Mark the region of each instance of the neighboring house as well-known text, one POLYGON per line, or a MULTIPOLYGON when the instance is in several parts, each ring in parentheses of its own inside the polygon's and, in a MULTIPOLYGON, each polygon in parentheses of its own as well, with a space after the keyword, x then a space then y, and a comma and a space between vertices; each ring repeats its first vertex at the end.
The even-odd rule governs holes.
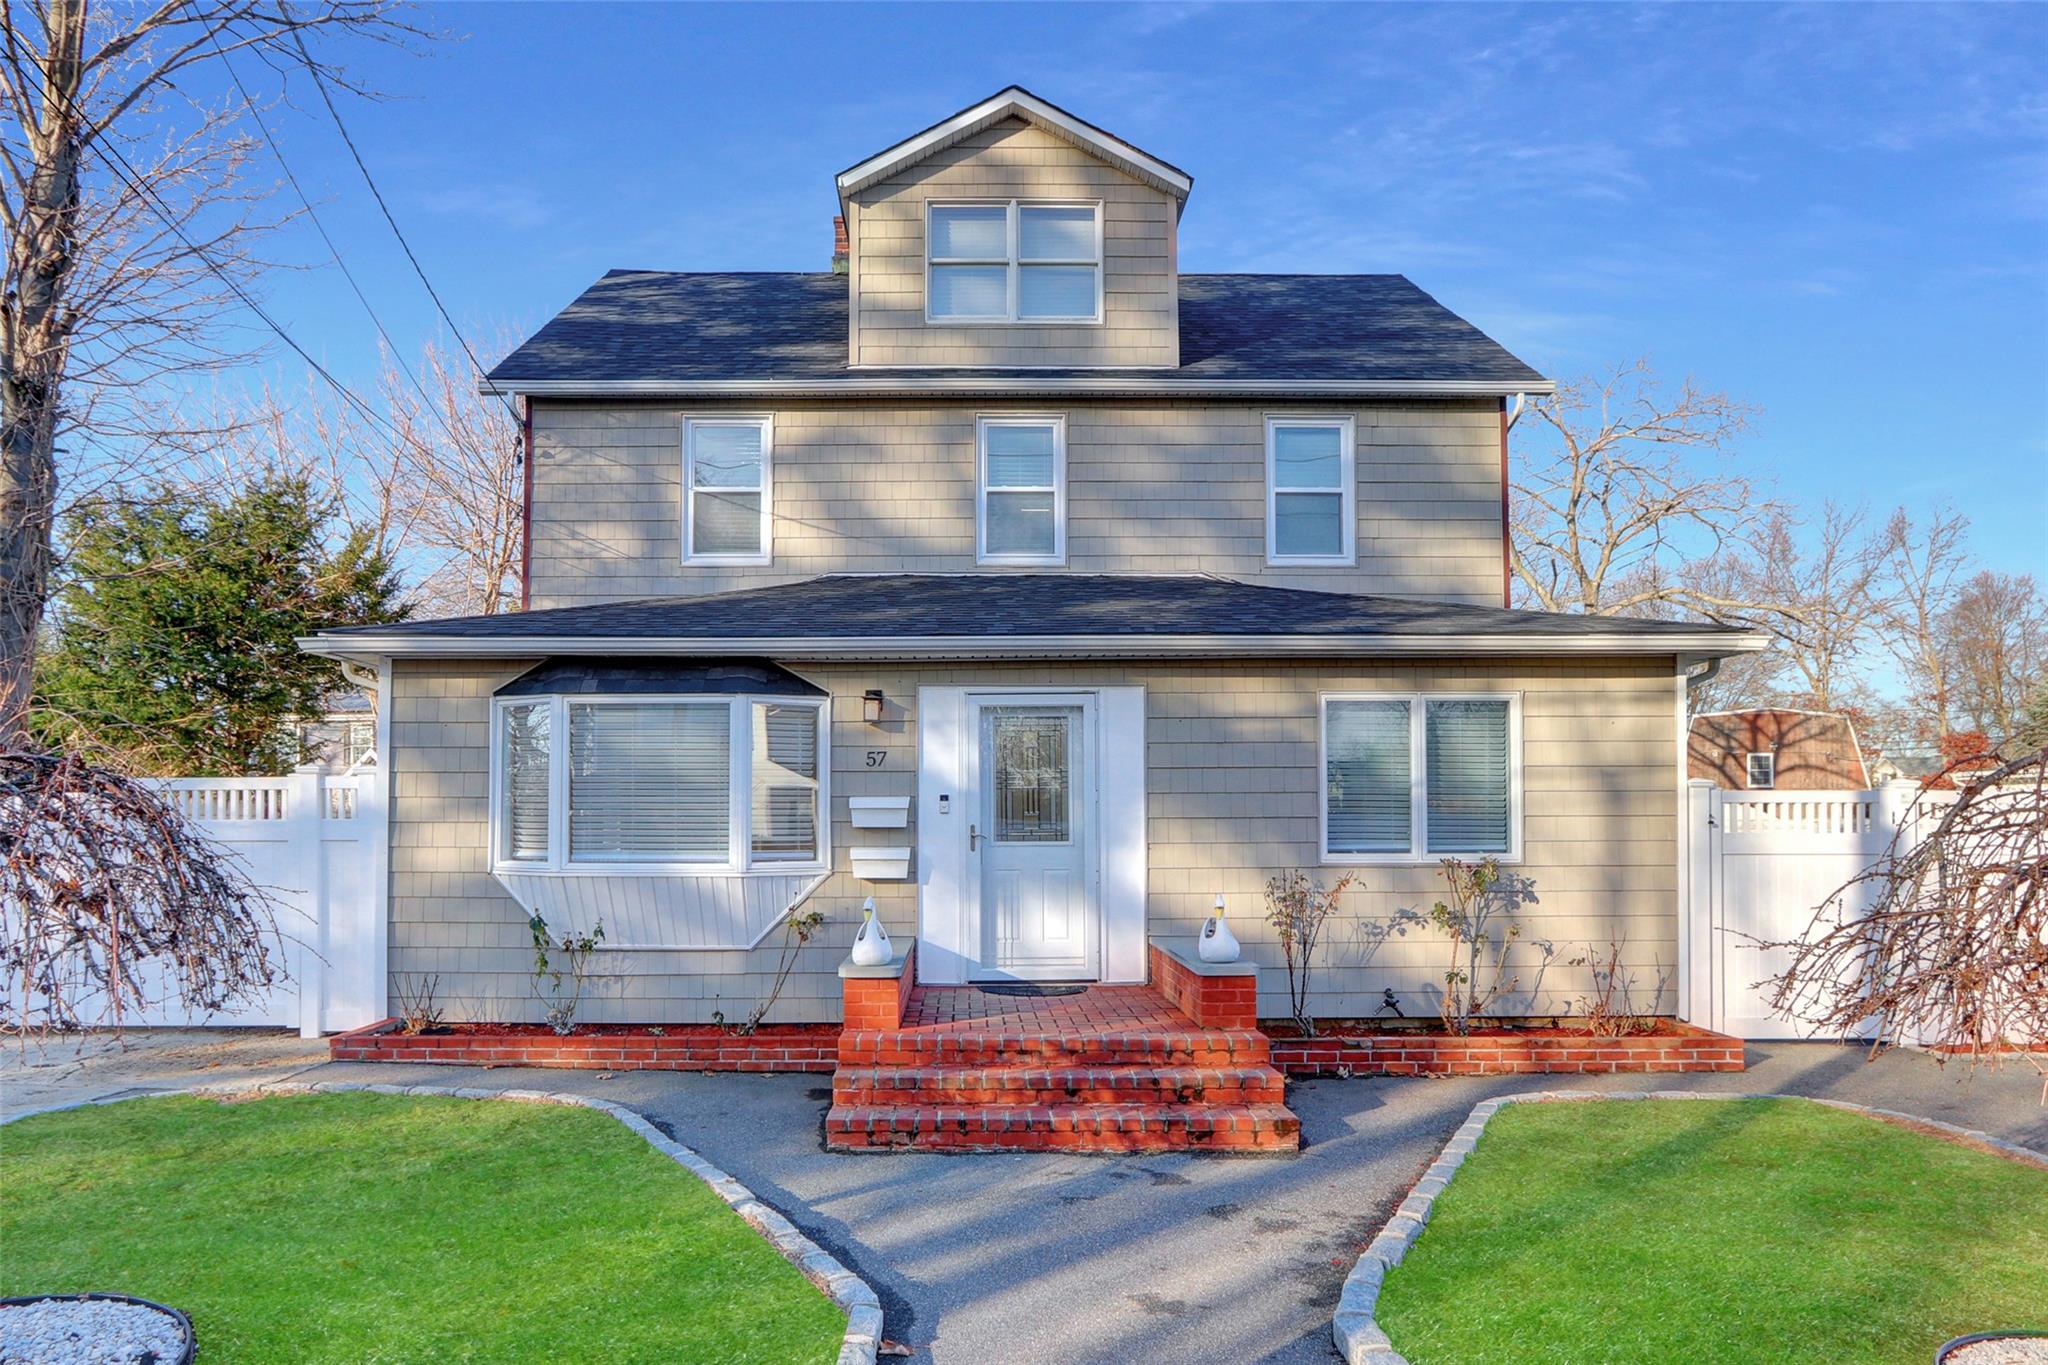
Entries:
POLYGON ((1931 749, 1903 749, 1866 753, 1866 764, 1873 784, 1878 785, 1897 780, 1925 781, 1937 775, 1944 765, 1939 755, 1931 749))
POLYGON ((1688 775, 1730 790, 1869 790, 1873 783, 1851 719, 1842 714, 1775 708, 1761 708, 1695 715, 1689 728, 1688 775))
MULTIPOLYGON (((1517 877, 1527 940, 1623 942, 1646 986, 1678 957, 1680 758, 1688 670, 1763 642, 1725 627, 1507 610, 1507 438, 1513 405, 1552 384, 1401 275, 1180 274, 1177 235, 1190 175, 1014 87, 840 173, 846 261, 829 273, 608 273, 497 367, 490 382, 526 405, 529 612, 328 631, 307 646, 388 677, 389 963, 394 976, 432 975, 453 1014, 534 1017, 527 918, 606 934, 585 1018, 651 1022, 736 1017, 768 988, 794 903, 827 911, 771 1019, 836 1019, 842 962, 867 894, 893 935, 918 937, 921 981, 1144 979, 1148 935, 1193 933, 1223 893, 1251 957, 1277 969, 1279 949, 1263 923, 1267 879, 1288 868, 1359 877, 1326 941, 1312 1006, 1322 1016, 1377 1016, 1387 990, 1427 1015, 1448 949, 1403 917, 1440 897, 1439 859, 1498 856, 1517 877)), ((1589 982, 1558 956, 1528 1007, 1557 1011, 1589 982)), ((1285 1014, 1285 973, 1266 971, 1263 1013, 1285 1014)))
POLYGON ((371 698, 361 692, 347 692, 328 697, 324 711, 318 718, 300 719, 293 724, 299 764, 311 763, 335 770, 345 770, 373 756, 375 745, 375 714, 371 698))

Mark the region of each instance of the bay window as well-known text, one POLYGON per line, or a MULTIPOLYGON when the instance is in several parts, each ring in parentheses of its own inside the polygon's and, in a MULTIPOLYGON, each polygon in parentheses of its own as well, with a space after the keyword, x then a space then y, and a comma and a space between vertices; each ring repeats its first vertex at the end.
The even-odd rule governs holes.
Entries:
POLYGON ((927 219, 927 320, 935 322, 1099 322, 1102 298, 1101 208, 1095 203, 1034 203, 1013 201, 929 205, 927 219))
POLYGON ((1322 704, 1322 853, 1325 862, 1409 862, 1451 857, 1519 857, 1521 812, 1518 698, 1512 696, 1366 695, 1326 696, 1322 704))
POLYGON ((824 833, 824 761, 828 749, 826 703, 820 699, 576 695, 501 700, 495 707, 494 805, 498 861, 509 870, 737 872, 768 863, 779 868, 826 865, 824 833))

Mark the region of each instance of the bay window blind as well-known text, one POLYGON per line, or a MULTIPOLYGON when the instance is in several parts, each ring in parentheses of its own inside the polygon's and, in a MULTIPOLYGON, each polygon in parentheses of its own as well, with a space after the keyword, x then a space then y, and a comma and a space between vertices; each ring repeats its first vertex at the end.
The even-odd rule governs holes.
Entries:
POLYGON ((542 703, 505 707, 503 726, 502 858, 513 861, 544 861, 549 855, 549 800, 550 704, 542 703))
POLYGON ((811 860, 818 855, 818 707, 757 702, 751 706, 751 844, 757 858, 772 860, 811 860))
POLYGON ((1504 853, 1510 848, 1512 814, 1509 707, 1505 700, 1429 700, 1426 707, 1426 819, 1429 853, 1504 853))
POLYGON ((1406 853, 1412 846, 1411 714, 1409 701, 1334 700, 1328 703, 1326 738, 1327 838, 1330 853, 1406 853))
POLYGON ((618 703, 569 705, 569 852, 571 860, 624 862, 725 861, 730 844, 730 707, 724 702, 706 703, 618 703))

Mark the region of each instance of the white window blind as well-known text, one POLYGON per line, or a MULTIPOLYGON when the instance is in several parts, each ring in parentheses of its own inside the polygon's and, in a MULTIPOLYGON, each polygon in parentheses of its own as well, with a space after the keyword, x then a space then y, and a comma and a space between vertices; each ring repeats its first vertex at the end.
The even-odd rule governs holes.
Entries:
POLYGON ((751 706, 751 844, 755 856, 762 859, 807 861, 817 857, 818 787, 818 707, 756 702, 751 706))
POLYGON ((1504 853, 1510 850, 1512 807, 1509 708, 1506 700, 1431 700, 1426 705, 1426 784, 1428 851, 1433 854, 1504 853))
POLYGON ((767 421, 755 419, 688 420, 685 425, 686 486, 686 558, 694 560, 757 559, 767 554, 767 481, 769 433, 767 421))
POLYGON ((1326 742, 1327 834, 1329 851, 1336 853, 1407 853, 1412 846, 1411 709, 1408 701, 1345 701, 1328 703, 1326 742))
POLYGON ((1351 507, 1351 427, 1347 421, 1274 420, 1268 423, 1270 557, 1275 561, 1345 563, 1354 558, 1351 507))
POLYGON ((1099 315, 1102 294, 1098 206, 1012 203, 932 205, 928 219, 927 315, 934 321, 1095 321, 1099 315))
POLYGON ((726 861, 730 842, 730 708, 725 702, 570 704, 569 708, 569 855, 572 861, 613 862, 726 861))
POLYGON ((984 419, 979 425, 982 477, 981 557, 985 562, 1058 563, 1063 555, 1061 472, 1062 426, 1057 420, 984 419))
POLYGON ((504 751, 501 820, 501 857, 513 861, 543 861, 549 856, 549 768, 551 704, 539 703, 505 707, 503 726, 504 751))

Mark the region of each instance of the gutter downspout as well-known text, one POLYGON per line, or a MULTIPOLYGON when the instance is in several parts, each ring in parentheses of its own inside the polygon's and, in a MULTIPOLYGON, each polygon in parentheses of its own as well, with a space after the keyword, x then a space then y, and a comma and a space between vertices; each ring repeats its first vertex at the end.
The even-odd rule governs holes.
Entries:
POLYGON ((1706 661, 1705 668, 1698 672, 1688 672, 1686 676, 1686 689, 1688 697, 1698 687, 1710 681, 1718 675, 1725 660, 1721 657, 1715 657, 1706 661))
POLYGON ((531 610, 532 522, 534 494, 534 464, 533 397, 524 396, 521 403, 522 479, 520 578, 520 611, 531 610))
POLYGON ((1500 399, 1500 460, 1502 563, 1502 608, 1512 608, 1512 562, 1510 508, 1509 434, 1523 412, 1526 394, 1516 393, 1511 407, 1506 396, 1500 399))

